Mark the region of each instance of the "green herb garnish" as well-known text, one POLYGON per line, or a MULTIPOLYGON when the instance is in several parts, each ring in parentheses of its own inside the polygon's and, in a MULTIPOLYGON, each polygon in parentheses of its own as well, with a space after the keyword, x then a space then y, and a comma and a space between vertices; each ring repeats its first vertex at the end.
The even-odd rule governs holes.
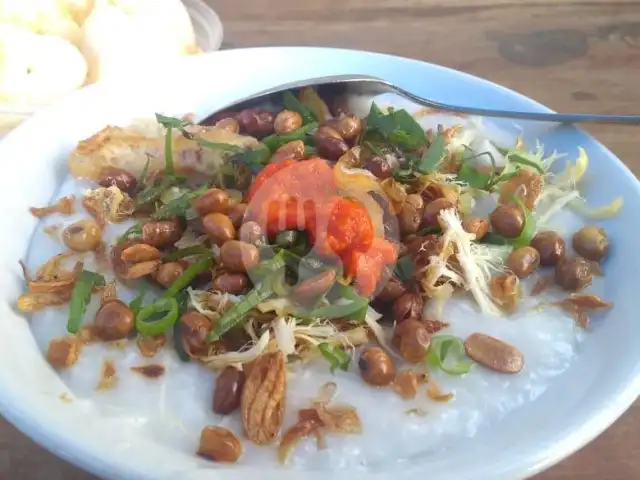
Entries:
POLYGON ((442 132, 442 127, 438 125, 438 132, 436 137, 432 143, 417 163, 416 168, 417 171, 422 174, 427 174, 435 171, 445 155, 445 138, 442 132))
POLYGON ((71 296, 67 326, 67 332, 74 334, 78 332, 82 323, 89 301, 90 303, 92 290, 97 287, 106 285, 104 277, 97 273, 84 270, 78 275, 71 296))
MULTIPOLYGON (((156 120, 167 129, 168 134, 166 138, 171 139, 171 132, 174 128, 180 131, 184 137, 194 141, 203 147, 212 150, 219 150, 227 152, 242 152, 241 148, 235 145, 223 143, 214 142, 204 139, 199 136, 187 131, 185 128, 193 124, 175 117, 171 117, 156 113, 156 120)), ((165 155, 172 142, 165 139, 165 155), (169 147, 166 146, 168 142, 169 147)), ((166 169, 168 174, 172 174, 166 169)))
POLYGON ((545 170, 538 157, 528 152, 520 150, 501 147, 492 142, 495 148, 510 162, 530 167, 538 171, 541 175, 545 175, 545 170))
POLYGON ((136 187, 136 192, 139 192, 147 182, 149 165, 150 165, 150 155, 147 153, 146 155, 147 159, 138 179, 137 178, 136 187))
POLYGON ((232 157, 232 162, 238 164, 243 164, 247 166, 253 174, 258 173, 268 162, 272 154, 268 147, 263 147, 256 150, 251 150, 239 153, 232 157))
POLYGON ((319 127, 317 122, 312 122, 290 133, 283 135, 272 134, 262 140, 263 144, 267 146, 272 152, 276 150, 283 145, 292 141, 298 140, 309 141, 311 138, 310 133, 319 127))
POLYGON ((425 132, 418 122, 404 109, 394 110, 385 115, 374 102, 367 117, 367 133, 381 136, 388 142, 409 150, 416 150, 427 145, 428 141, 425 132))
POLYGON ((208 187, 207 185, 193 191, 184 193, 178 197, 170 201, 156 210, 156 212, 152 215, 152 219, 157 220, 166 220, 178 217, 185 217, 191 206, 192 202, 207 191, 208 187))
POLYGON ((324 342, 317 345, 318 350, 329 363, 331 374, 337 369, 347 371, 352 357, 346 353, 342 348, 334 346, 326 342, 324 342))
POLYGON ((170 176, 174 175, 174 167, 172 145, 172 134, 173 128, 168 125, 165 137, 165 175, 170 176))
POLYGON ((142 235, 142 224, 135 224, 130 227, 118 238, 117 243, 119 244, 131 239, 132 238, 138 237, 142 235))
POLYGON ((303 120, 303 124, 307 124, 316 121, 316 119, 311 110, 308 106, 304 104, 289 91, 285 91, 283 95, 283 104, 286 109, 292 111, 296 112, 300 114, 303 120))
POLYGON ((513 195, 502 195, 515 202, 523 213, 524 217, 524 223, 523 228, 519 236, 512 240, 514 248, 519 248, 530 244, 535 234, 536 226, 536 221, 531 210, 528 209, 520 199, 513 195))
POLYGON ((449 335, 436 335, 431 338, 430 344, 426 355, 428 361, 431 366, 438 368, 451 375, 462 375, 468 373, 474 364, 466 356, 463 342, 460 338, 449 335))
POLYGON ((514 240, 502 236, 494 232, 487 232, 479 241, 478 243, 503 246, 508 245, 512 245, 514 240))
POLYGON ((406 282, 410 281, 414 274, 416 269, 415 263, 413 261, 410 256, 406 255, 397 260, 394 272, 398 279, 402 282, 406 282))
POLYGON ((343 318, 351 318, 354 316, 361 316, 363 309, 365 309, 365 315, 369 302, 368 298, 360 296, 358 296, 347 303, 326 305, 313 309, 307 316, 311 318, 324 318, 328 319, 343 318))
POLYGON ((240 325, 247 319, 247 315, 253 308, 271 298, 274 294, 272 283, 268 277, 261 284, 250 291, 243 297, 241 301, 235 304, 220 317, 215 326, 208 335, 207 340, 209 343, 216 341, 230 330, 240 325))
POLYGON ((173 336, 174 348, 178 356, 181 361, 186 363, 190 362, 191 358, 185 349, 183 342, 182 331, 181 326, 182 322, 180 317, 173 325, 173 336))
POLYGON ((138 332, 144 335, 152 336, 161 334, 170 328, 177 322, 179 315, 179 307, 176 298, 160 298, 153 303, 142 308, 140 310, 136 316, 136 328, 138 332))
POLYGON ((186 182, 186 176, 170 175, 157 178, 150 184, 144 187, 144 188, 136 197, 135 203, 136 207, 157 202, 166 190, 172 187, 180 185, 186 182))
POLYGON ((129 308, 133 311, 133 313, 137 315, 142 306, 143 301, 146 294, 146 288, 142 288, 139 292, 129 304, 129 308))
POLYGON ((213 255, 211 249, 203 245, 196 245, 177 250, 172 252, 167 255, 165 259, 168 261, 173 261, 196 255, 206 255, 211 256, 213 255))
POLYGON ((163 298, 172 298, 185 288, 201 273, 211 268, 213 264, 213 258, 208 257, 191 264, 171 285, 163 294, 163 298))

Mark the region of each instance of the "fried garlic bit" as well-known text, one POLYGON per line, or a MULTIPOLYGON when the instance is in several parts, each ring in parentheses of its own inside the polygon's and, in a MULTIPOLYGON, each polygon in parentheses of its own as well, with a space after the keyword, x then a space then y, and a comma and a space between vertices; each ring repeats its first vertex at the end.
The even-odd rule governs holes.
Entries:
POLYGON ((357 434, 362 433, 362 424, 355 408, 347 405, 330 405, 335 394, 335 384, 331 383, 321 387, 319 395, 311 404, 310 408, 299 410, 297 423, 288 429, 283 435, 278 450, 279 462, 285 465, 299 442, 312 435, 316 436, 318 447, 320 449, 324 448, 324 441, 323 432, 328 431, 336 433, 357 434))
POLYGON ((70 255, 65 253, 55 256, 38 269, 35 278, 31 277, 25 265, 20 261, 24 277, 27 282, 27 292, 19 297, 17 301, 17 305, 20 310, 24 312, 36 312, 50 306, 57 306, 65 304, 70 300, 73 287, 78 276, 81 272, 83 267, 83 262, 77 262, 72 270, 67 270, 62 266, 63 260, 70 255))
POLYGON ((117 384, 118 378, 116 370, 113 361, 108 359, 103 362, 101 374, 101 377, 97 386, 96 385, 96 390, 101 391, 107 390, 112 388, 117 384))
POLYGON ((578 326, 584 329, 588 328, 590 321, 589 315, 593 310, 608 309, 612 307, 614 303, 604 300, 595 294, 571 294, 570 296, 554 304, 558 306, 571 315, 575 320, 578 326))
POLYGON ((519 284, 519 279, 515 274, 509 273, 496 276, 493 277, 490 282, 490 290, 493 301, 506 313, 511 313, 516 309, 518 301, 520 297, 521 290, 519 284))
POLYGON ((102 187, 89 191, 84 197, 82 201, 83 206, 96 220, 102 229, 108 222, 117 223, 132 215, 134 211, 134 206, 132 200, 127 193, 123 192, 116 186, 102 187))
POLYGON ((43 218, 49 215, 57 213, 64 215, 70 215, 75 213, 74 203, 75 201, 75 196, 71 195, 72 196, 63 197, 54 204, 49 206, 43 207, 31 207, 30 210, 31 214, 37 218, 43 218))

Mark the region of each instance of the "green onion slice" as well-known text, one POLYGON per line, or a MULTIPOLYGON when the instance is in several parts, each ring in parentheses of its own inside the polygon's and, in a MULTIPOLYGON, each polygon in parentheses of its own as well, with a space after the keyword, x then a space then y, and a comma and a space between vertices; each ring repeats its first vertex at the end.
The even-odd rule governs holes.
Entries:
POLYGON ((464 346, 462 339, 449 335, 437 335, 432 337, 427 352, 427 359, 429 364, 434 367, 439 368, 446 373, 453 375, 463 375, 469 372, 473 366, 473 362, 466 357, 464 346))
POLYGON ((348 370, 351 358, 342 348, 334 346, 326 342, 324 342, 317 345, 318 350, 329 363, 331 374, 337 369, 345 371, 348 370))
POLYGON ((138 332, 144 335, 158 335, 165 332, 177 322, 179 315, 179 306, 176 298, 160 298, 153 303, 142 308, 140 310, 136 316, 136 328, 138 332), (160 316, 163 312, 165 314, 160 316))
POLYGON ((209 257, 198 261, 190 265, 181 276, 176 279, 163 295, 164 298, 171 298, 176 296, 179 292, 185 288, 201 273, 211 268, 213 264, 213 258, 209 257))

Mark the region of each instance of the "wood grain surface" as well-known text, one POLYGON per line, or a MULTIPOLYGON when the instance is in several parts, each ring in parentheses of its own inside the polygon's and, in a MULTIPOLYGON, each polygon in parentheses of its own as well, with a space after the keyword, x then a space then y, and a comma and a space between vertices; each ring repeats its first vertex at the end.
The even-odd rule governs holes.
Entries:
MULTIPOLYGON (((314 0, 305 2, 289 0, 207 0, 221 15, 225 28, 224 48, 272 45, 307 45, 343 47, 376 51, 411 57, 448 66, 486 78, 516 90, 558 111, 640 114, 640 0, 574 0, 554 1, 532 0, 314 0)), ((590 480, 640 479, 640 405, 636 404, 626 414, 589 446, 537 477, 541 480, 581 479, 590 480)), ((0 479, 90 480, 96 478, 63 462, 30 441, 0 418, 0 479)), ((640 171, 638 132, 627 127, 596 127, 589 130, 615 153, 638 175, 640 171)))

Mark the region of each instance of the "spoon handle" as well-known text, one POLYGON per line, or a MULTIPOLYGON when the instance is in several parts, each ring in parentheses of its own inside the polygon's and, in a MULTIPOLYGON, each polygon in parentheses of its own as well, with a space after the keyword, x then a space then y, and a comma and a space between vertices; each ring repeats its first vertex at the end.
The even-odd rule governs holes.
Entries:
POLYGON ((295 83, 302 84, 348 85, 353 86, 355 91, 360 90, 381 93, 395 93, 423 106, 448 112, 458 113, 481 116, 572 124, 577 123, 603 123, 623 125, 640 125, 640 115, 619 115, 537 112, 527 112, 463 106, 446 104, 421 97, 399 87, 383 79, 367 75, 359 75, 340 75, 318 78, 295 83))
POLYGON ((573 124, 576 123, 600 123, 607 124, 640 125, 640 116, 634 115, 616 115, 596 114, 525 112, 505 110, 479 108, 446 104, 419 97, 398 87, 395 87, 396 92, 416 103, 428 107, 449 112, 466 114, 480 116, 506 118, 537 121, 573 124))

